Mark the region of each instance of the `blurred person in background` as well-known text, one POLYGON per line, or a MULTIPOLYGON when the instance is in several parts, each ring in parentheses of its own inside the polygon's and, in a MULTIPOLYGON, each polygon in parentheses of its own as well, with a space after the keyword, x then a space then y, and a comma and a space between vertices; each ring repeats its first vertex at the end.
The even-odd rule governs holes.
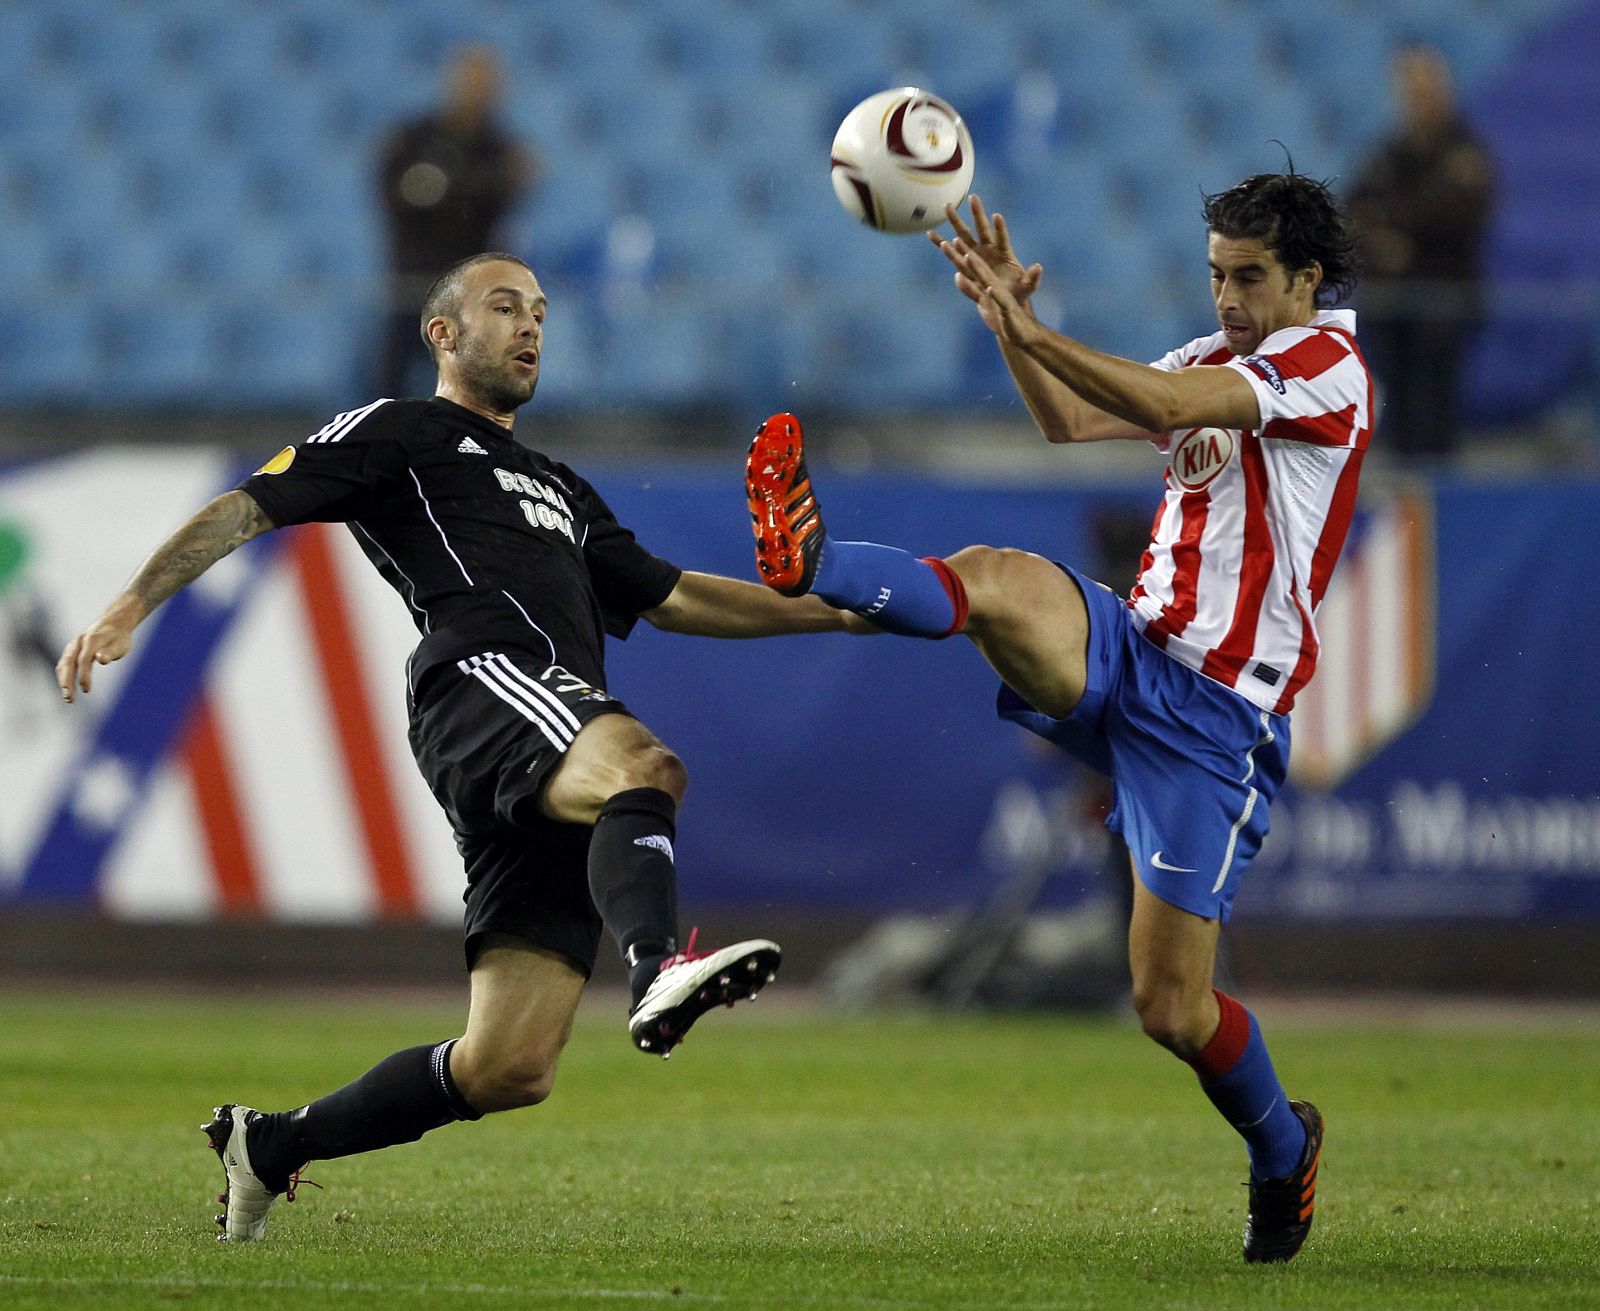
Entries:
POLYGON ((537 388, 547 303, 538 281, 520 258, 493 251, 462 260, 441 274, 422 302, 421 330, 438 367, 437 394, 428 399, 380 400, 342 414, 201 510, 147 558, 120 595, 62 651, 55 674, 66 701, 90 689, 94 668, 127 655, 136 629, 159 605, 250 538, 293 523, 345 521, 370 561, 410 608, 422 638, 406 665, 411 745, 420 770, 449 818, 466 868, 465 948, 471 995, 464 1035, 395 1052, 348 1085, 297 1109, 268 1113, 226 1102, 204 1128, 225 1169, 224 1238, 260 1239, 277 1196, 292 1198, 302 1165, 413 1141, 441 1125, 542 1102, 548 1095, 606 924, 617 942, 633 991, 628 1033, 639 1050, 665 1057, 705 1010, 755 996, 779 966, 778 946, 760 938, 708 952, 678 946, 675 821, 688 779, 682 762, 605 689, 605 636, 626 637, 640 617, 661 630, 732 639, 824 631, 870 631, 870 626, 813 598, 785 599, 754 583, 685 570, 646 551, 581 475, 513 438, 514 417, 537 388))
POLYGON ((380 351, 376 391, 379 396, 400 397, 413 393, 412 379, 427 365, 416 334, 416 309, 440 269, 481 251, 497 248, 496 233, 509 210, 536 184, 538 156, 512 139, 499 120, 504 73, 497 56, 485 46, 461 48, 448 68, 446 102, 438 109, 404 124, 389 137, 382 152, 379 181, 389 252, 388 325, 380 351))
POLYGON ((1363 264, 1362 339, 1381 387, 1379 447, 1401 458, 1445 458, 1458 446, 1458 388, 1462 356, 1482 312, 1482 250, 1494 196, 1493 163, 1458 106, 1448 66, 1439 50, 1416 44, 1398 51, 1391 68, 1401 113, 1399 127, 1363 165, 1348 201, 1363 264))

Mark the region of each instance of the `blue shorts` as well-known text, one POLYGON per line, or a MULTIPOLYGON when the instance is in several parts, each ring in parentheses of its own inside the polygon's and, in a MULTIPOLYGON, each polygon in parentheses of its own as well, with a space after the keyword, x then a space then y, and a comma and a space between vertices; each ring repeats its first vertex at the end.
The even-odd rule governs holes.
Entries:
POLYGON ((1227 920, 1242 871, 1258 850, 1267 832, 1270 803, 1288 771, 1289 717, 1261 710, 1243 697, 1173 659, 1144 638, 1125 603, 1112 590, 1065 566, 1059 566, 1079 584, 1089 613, 1087 688, 1079 705, 1060 720, 1038 712, 1009 687, 1001 686, 998 713, 1047 739, 1113 780, 1114 808, 1105 825, 1123 838, 1144 885, 1162 900, 1207 919, 1227 920))

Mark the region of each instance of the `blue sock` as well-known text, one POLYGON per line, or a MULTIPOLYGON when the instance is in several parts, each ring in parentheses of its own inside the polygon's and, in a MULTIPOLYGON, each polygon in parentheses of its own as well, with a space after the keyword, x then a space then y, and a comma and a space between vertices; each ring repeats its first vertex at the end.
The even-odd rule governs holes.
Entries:
POLYGON ((1289 1106, 1289 1100, 1277 1076, 1258 1025, 1253 1015, 1234 998, 1216 991, 1222 1017, 1216 1034, 1203 1051, 1189 1061, 1201 1079, 1202 1090, 1246 1142, 1253 1176, 1258 1179, 1281 1179, 1295 1171, 1307 1141, 1304 1125, 1289 1106))
POLYGON ((942 638, 957 630, 966 617, 966 598, 959 579, 944 563, 922 560, 901 549, 868 542, 840 541, 829 538, 823 547, 811 592, 837 608, 853 611, 886 631, 900 635, 942 638))

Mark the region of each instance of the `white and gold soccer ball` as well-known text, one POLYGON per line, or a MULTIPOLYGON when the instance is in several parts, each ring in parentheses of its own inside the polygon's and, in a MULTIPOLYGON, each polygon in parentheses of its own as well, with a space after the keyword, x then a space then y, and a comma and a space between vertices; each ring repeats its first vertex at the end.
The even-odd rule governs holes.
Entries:
POLYGON ((842 207, 855 218, 880 231, 906 233, 924 231, 942 222, 945 204, 961 202, 969 190, 974 172, 974 148, 967 128, 953 106, 922 89, 907 87, 876 93, 852 109, 837 130, 831 149, 832 184, 842 207))

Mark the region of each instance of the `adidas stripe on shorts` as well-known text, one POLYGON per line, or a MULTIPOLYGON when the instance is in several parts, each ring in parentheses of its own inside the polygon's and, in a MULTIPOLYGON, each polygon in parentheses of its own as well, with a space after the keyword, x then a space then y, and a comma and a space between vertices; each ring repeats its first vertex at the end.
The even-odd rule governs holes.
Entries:
POLYGON ((602 925, 589 893, 587 871, 590 826, 557 823, 540 815, 539 792, 586 722, 604 714, 629 713, 623 703, 558 666, 521 650, 488 651, 434 669, 418 688, 411 704, 409 739, 420 771, 450 820, 467 875, 465 924, 467 965, 474 964, 485 933, 505 933, 566 956, 586 974, 593 970, 602 925))

